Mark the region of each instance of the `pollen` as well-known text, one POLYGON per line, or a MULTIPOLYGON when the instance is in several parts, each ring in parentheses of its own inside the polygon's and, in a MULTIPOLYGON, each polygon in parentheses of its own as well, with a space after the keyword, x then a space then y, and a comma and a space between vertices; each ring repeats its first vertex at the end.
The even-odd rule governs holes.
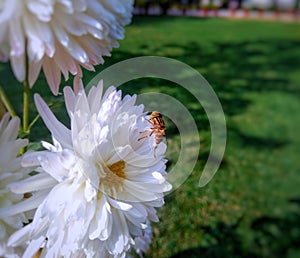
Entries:
MULTIPOLYGON (((125 167, 125 161, 121 160, 105 167, 104 168, 103 174, 100 180, 99 189, 101 192, 106 194, 110 196, 110 197, 117 198, 119 193, 123 191, 123 185, 125 178, 126 180, 125 167)), ((98 195, 98 199, 99 197, 101 195, 98 195)))
POLYGON ((121 178, 126 179, 126 176, 124 170, 125 166, 125 162, 122 160, 121 160, 117 162, 112 164, 113 165, 108 166, 109 169, 112 173, 121 178))

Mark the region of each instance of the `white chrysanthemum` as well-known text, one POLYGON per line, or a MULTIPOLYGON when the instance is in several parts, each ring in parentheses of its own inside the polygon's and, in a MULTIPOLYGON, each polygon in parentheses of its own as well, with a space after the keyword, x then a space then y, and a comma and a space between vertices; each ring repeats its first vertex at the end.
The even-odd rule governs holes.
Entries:
MULTIPOLYGON (((3 117, 0 123, 0 210, 4 210, 9 207, 19 202, 23 199, 23 194, 16 194, 11 192, 8 187, 9 183, 22 179, 29 172, 21 167, 21 157, 18 157, 20 149, 27 145, 27 140, 23 139, 17 139, 20 122, 18 118, 14 118, 9 121, 9 115, 7 112, 3 117)), ((9 236, 18 229, 19 229, 23 226, 23 222, 28 222, 24 214, 21 213, 14 216, 0 216, 0 257, 18 257, 18 253, 20 250, 7 246, 7 241, 9 236)))
POLYGON ((32 223, 13 235, 10 240, 10 244, 15 246, 28 241, 28 247, 25 253, 25 257, 31 257, 41 246, 46 257, 74 257, 82 255, 89 257, 124 257, 127 251, 134 242, 134 237, 141 236, 147 227, 147 220, 158 221, 155 208, 163 205, 163 193, 170 190, 171 186, 165 179, 165 165, 166 161, 163 156, 167 146, 162 142, 155 147, 154 133, 151 137, 140 140, 142 131, 149 130, 150 125, 143 112, 143 105, 135 106, 136 97, 127 95, 122 99, 121 92, 112 87, 108 89, 102 98, 102 81, 98 86, 91 89, 87 97, 82 88, 76 96, 69 86, 64 89, 65 101, 71 123, 71 129, 67 128, 56 119, 39 95, 35 95, 35 101, 40 114, 52 134, 54 145, 43 142, 46 151, 27 153, 24 158, 24 165, 40 165, 40 173, 28 179, 15 184, 13 190, 20 193, 27 192, 48 193, 36 212, 32 223))
POLYGON ((147 228, 146 228, 141 236, 137 236, 134 240, 134 248, 137 254, 141 257, 143 257, 143 254, 145 254, 149 248, 150 243, 151 245, 152 237, 152 229, 150 223, 150 221, 147 221, 147 228))
POLYGON ((89 70, 94 70, 93 66, 104 62, 102 56, 108 56, 113 47, 118 47, 118 40, 123 38, 124 34, 124 26, 130 22, 133 3, 133 0, 82 0, 78 1, 64 0, 5 0, 0 2, 0 42, 1 46, 0 53, 0 58, 4 61, 10 59, 12 68, 16 77, 20 81, 24 81, 26 74, 26 70, 25 63, 28 55, 29 69, 28 77, 31 87, 36 80, 42 67, 53 94, 58 94, 61 77, 61 71, 67 81, 69 72, 80 77, 82 76, 81 66, 89 70))

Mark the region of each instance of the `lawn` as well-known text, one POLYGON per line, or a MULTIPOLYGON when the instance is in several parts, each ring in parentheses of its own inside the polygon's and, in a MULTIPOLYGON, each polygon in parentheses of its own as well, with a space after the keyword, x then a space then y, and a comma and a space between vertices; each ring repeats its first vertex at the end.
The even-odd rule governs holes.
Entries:
MULTIPOLYGON (((226 152, 219 170, 211 182, 203 188, 198 187, 199 178, 209 152, 210 134, 208 120, 200 105, 192 95, 175 84, 164 80, 147 78, 131 81, 122 86, 124 93, 162 92, 180 100, 193 116, 197 124, 202 145, 196 166, 192 174, 181 187, 166 197, 166 206, 158 211, 161 222, 153 225, 153 242, 146 257, 167 257, 171 258, 188 257, 300 257, 300 157, 300 24, 259 21, 243 21, 170 17, 135 17, 132 24, 127 27, 125 40, 121 42, 120 48, 113 51, 111 58, 106 58, 106 64, 97 68, 98 72, 112 64, 133 57, 148 55, 155 55, 173 58, 183 62, 198 70, 212 86, 220 100, 226 117, 228 131, 226 152)), ((12 85, 17 83, 8 73, 9 65, 0 65, 0 84, 4 86, 19 113, 21 108, 20 88, 12 85)), ((167 141, 169 145, 167 156, 170 165, 176 162, 177 152, 180 148, 180 136, 173 123, 167 120, 167 141)), ((50 101, 56 101, 45 85, 43 75, 32 92, 39 92, 50 101)), ((45 128, 40 121, 33 130, 32 139, 37 140, 47 135, 45 128)), ((60 106, 53 111, 67 122, 63 108, 60 106)), ((86 71, 84 80, 87 84, 94 74, 86 71)), ((35 111, 32 103, 32 118, 35 111)))

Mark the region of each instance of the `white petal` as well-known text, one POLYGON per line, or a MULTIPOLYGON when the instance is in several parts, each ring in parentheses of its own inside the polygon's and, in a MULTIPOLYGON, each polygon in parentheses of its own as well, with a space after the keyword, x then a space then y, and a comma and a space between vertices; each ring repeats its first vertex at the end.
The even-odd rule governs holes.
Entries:
POLYGON ((55 153, 48 153, 42 157, 41 156, 39 160, 41 166, 44 170, 46 172, 58 181, 62 181, 64 179, 68 176, 68 169, 65 168, 63 161, 61 157, 55 153))
POLYGON ((57 181, 55 180, 47 174, 46 173, 42 173, 30 177, 21 181, 9 184, 8 186, 11 191, 15 193, 22 194, 28 193, 39 190, 48 189, 52 187, 56 184, 57 184, 57 181))
POLYGON ((28 240, 29 240, 29 233, 31 229, 31 225, 30 224, 17 231, 13 234, 11 236, 8 241, 8 245, 11 246, 17 246, 24 243, 28 240))
POLYGON ((25 252, 24 251, 23 257, 35 257, 35 256, 37 252, 42 246, 45 240, 45 237, 41 236, 37 239, 35 239, 31 240, 31 241, 28 246, 25 252))
POLYGON ((31 197, 21 202, 11 206, 0 209, 0 217, 12 216, 17 214, 37 208, 42 202, 49 191, 40 191, 38 195, 34 195, 31 197))
POLYGON ((11 61, 11 65, 14 73, 17 79, 21 82, 23 82, 25 79, 25 57, 23 53, 22 55, 18 56, 11 56, 10 61, 11 61))
POLYGON ((132 207, 132 205, 127 203, 115 200, 112 199, 108 197, 110 204, 115 208, 120 210, 127 211, 131 209, 132 207))
POLYGON ((92 240, 98 238, 102 241, 103 241, 107 240, 110 234, 112 226, 112 222, 110 220, 110 213, 107 209, 107 205, 105 205, 106 201, 103 197, 98 201, 98 205, 95 217, 92 222, 90 226, 89 233, 89 238, 92 240))
POLYGON ((51 18, 51 16, 53 12, 52 5, 46 1, 30 1, 27 5, 28 9, 38 17, 38 19, 44 22, 49 22, 51 18))
POLYGON ((69 114, 70 117, 70 113, 74 113, 75 111, 75 106, 76 102, 75 102, 76 100, 75 95, 71 88, 69 87, 64 87, 64 95, 66 108, 69 114))
POLYGON ((98 87, 92 87, 88 95, 88 100, 90 104, 91 112, 94 113, 98 112, 100 108, 101 100, 103 92, 103 82, 104 81, 100 80, 97 86, 98 87))
POLYGON ((53 60, 46 56, 43 60, 43 66, 42 64, 44 74, 52 92, 54 95, 58 95, 58 91, 61 80, 61 73, 58 66, 57 65, 53 60))
POLYGON ((42 60, 38 62, 31 61, 29 64, 29 71, 28 78, 30 87, 32 87, 36 81, 41 70, 42 60))
POLYGON ((66 128, 63 124, 58 121, 51 111, 47 105, 38 94, 35 94, 34 97, 36 106, 43 120, 47 127, 55 138, 59 141, 62 146, 66 148, 72 149, 72 143, 70 130, 66 128))
POLYGON ((107 242, 107 247, 109 251, 110 252, 114 255, 117 256, 123 253, 128 248, 127 245, 129 244, 130 240, 130 236, 128 230, 127 224, 124 217, 121 213, 114 212, 113 214, 113 218, 115 223, 113 224, 112 233, 110 240, 110 241, 107 242))
MULTIPOLYGON (((1 137, 0 142, 5 142, 13 140, 15 140, 18 134, 18 131, 20 123, 20 119, 17 117, 13 118, 12 118, 8 124, 8 125, 3 128, 4 129, 2 133, 1 131, 1 137)), ((9 118, 9 114, 7 114, 6 116, 6 120, 7 122, 9 118)))
POLYGON ((25 153, 22 158, 22 163, 21 163, 23 167, 30 167, 39 166, 40 164, 40 157, 41 155, 45 155, 47 153, 44 151, 39 151, 35 152, 31 151, 29 151, 25 153))

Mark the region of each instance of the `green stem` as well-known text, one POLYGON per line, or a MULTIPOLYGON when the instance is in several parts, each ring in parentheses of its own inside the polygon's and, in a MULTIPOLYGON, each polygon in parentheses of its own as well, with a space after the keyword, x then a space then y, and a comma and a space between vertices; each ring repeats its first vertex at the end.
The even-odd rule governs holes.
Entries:
MULTIPOLYGON (((21 128, 22 132, 22 138, 28 138, 30 133, 29 122, 29 100, 30 90, 28 78, 29 67, 29 63, 27 54, 26 52, 25 67, 25 79, 23 83, 23 128, 21 128)), ((26 147, 25 147, 21 149, 20 152, 21 155, 25 153, 26 151, 26 147)))
MULTIPOLYGON (((28 57, 26 52, 25 57, 25 79, 23 83, 23 125, 23 130, 24 138, 27 137, 25 138, 29 137, 30 132, 29 123, 29 100, 30 90, 28 78, 29 68, 29 62, 28 57)), ((27 49, 27 44, 27 42, 26 42, 25 46, 26 48, 24 49, 27 49)))
POLYGON ((37 122, 40 117, 39 113, 32 121, 29 125, 28 128, 29 132, 30 131, 33 125, 37 122))
MULTIPOLYGON (((23 127, 19 128, 21 129, 21 137, 24 138, 28 138, 30 132, 29 123, 29 95, 30 91, 27 75, 23 83, 23 88, 24 86, 23 93, 23 127)), ((26 151, 26 147, 25 147, 20 150, 20 155, 23 155, 26 151)))
POLYGON ((29 84, 27 78, 24 81, 23 86, 24 84, 23 101, 23 132, 28 136, 30 132, 29 129, 29 95, 30 91, 29 84))
POLYGON ((1 87, 3 86, 0 86, 0 97, 5 107, 10 113, 12 117, 13 117, 17 116, 15 111, 14 111, 13 107, 4 91, 5 90, 1 87))

